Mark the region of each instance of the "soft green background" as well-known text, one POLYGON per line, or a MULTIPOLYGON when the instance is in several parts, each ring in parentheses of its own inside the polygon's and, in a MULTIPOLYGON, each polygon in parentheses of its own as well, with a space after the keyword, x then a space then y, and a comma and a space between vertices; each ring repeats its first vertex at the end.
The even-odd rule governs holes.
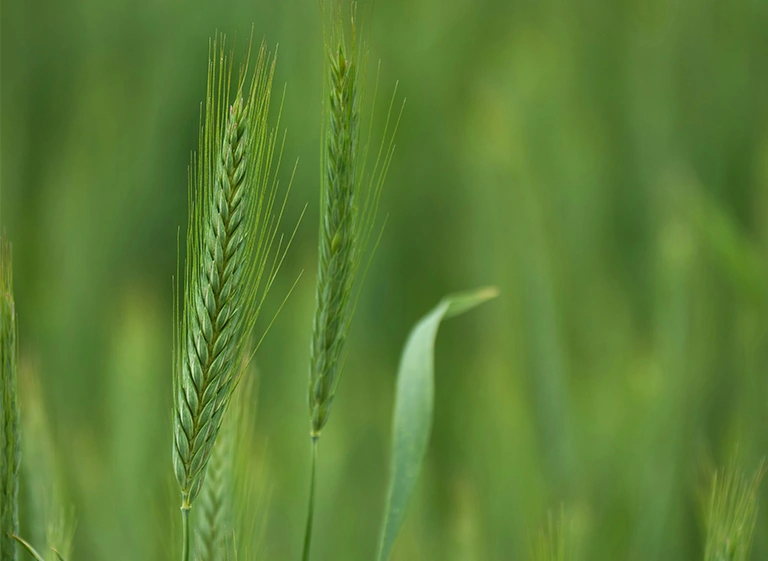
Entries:
MULTIPOLYGON (((408 101, 382 206, 390 219, 356 315, 345 376, 321 444, 314 561, 373 559, 383 503, 393 385, 399 352, 411 325, 449 291, 493 283, 503 291, 500 299, 445 325, 438 340, 436 418, 427 464, 395 555, 398 560, 524 560, 533 530, 564 502, 583 529, 587 560, 701 560, 702 540, 697 494, 703 471, 738 454, 744 468, 752 471, 768 449, 768 5, 761 0, 377 0, 372 22, 372 60, 382 59, 382 84, 387 92, 397 79, 408 101)), ((303 268, 306 272, 260 352, 259 429, 269 495, 263 559, 298 559, 303 531, 309 458, 306 383, 316 261, 318 157, 322 87, 321 17, 316 0, 4 0, 1 21, 2 226, 13 241, 23 354, 38 367, 69 494, 78 511, 76 560, 167 560, 178 512, 170 459, 171 277, 175 269, 177 228, 186 224, 186 171, 204 89, 208 38, 218 29, 243 40, 251 29, 279 47, 278 88, 287 83, 283 123, 288 129, 283 178, 295 158, 301 159, 287 215, 289 227, 306 202, 309 210, 272 296, 275 304, 303 268)), ((768 559, 768 493, 764 487, 753 559, 768 559)))

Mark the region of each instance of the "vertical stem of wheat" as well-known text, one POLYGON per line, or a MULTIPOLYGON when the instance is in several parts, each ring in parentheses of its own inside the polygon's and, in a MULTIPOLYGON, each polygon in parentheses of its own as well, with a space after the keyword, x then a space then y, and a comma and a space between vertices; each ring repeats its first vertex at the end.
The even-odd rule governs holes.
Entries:
POLYGON ((310 556, 311 541, 312 537, 315 499, 316 464, 317 453, 318 438, 314 436, 311 440, 311 449, 312 447, 311 460, 310 485, 309 490, 308 512, 302 557, 302 561, 308 561, 310 556))
POLYGON ((186 507, 181 507, 182 525, 182 553, 181 557, 182 561, 189 561, 190 555, 190 542, 189 519, 189 512, 190 508, 186 507))
POLYGON ((0 558, 4 561, 14 561, 18 555, 16 543, 12 536, 18 534, 18 499, 20 456, 20 429, 18 399, 18 356, 17 325, 13 295, 10 245, 3 237, 0 241, 0 558))

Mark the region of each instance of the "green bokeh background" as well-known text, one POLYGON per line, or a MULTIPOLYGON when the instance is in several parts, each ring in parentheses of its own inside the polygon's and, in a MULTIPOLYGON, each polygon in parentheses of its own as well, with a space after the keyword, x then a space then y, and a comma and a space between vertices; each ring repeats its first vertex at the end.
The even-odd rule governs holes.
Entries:
MULTIPOLYGON (((768 448, 768 3, 758 0, 377 0, 372 21, 371 60, 381 60, 381 88, 388 92, 397 79, 407 102, 382 207, 390 217, 354 322, 345 374, 321 447, 314 561, 372 559, 383 506, 394 374, 409 327, 447 292, 487 284, 500 286, 500 299, 444 326, 438 343, 436 419, 427 463, 395 555, 397 560, 524 560, 531 535, 550 511, 565 503, 584 533, 585 560, 702 560, 703 541, 697 493, 707 467, 737 455, 745 470, 754 470, 768 448)), ((170 462, 171 278, 175 270, 177 231, 186 221, 186 168, 196 141, 200 99, 204 96, 208 38, 218 29, 243 40, 251 29, 279 48, 277 91, 287 84, 282 121, 288 130, 282 178, 287 181, 293 159, 300 161, 286 215, 289 229, 306 203, 308 212, 274 290, 273 309, 301 270, 306 271, 259 353, 259 433, 269 497, 262 559, 298 559, 305 515, 308 465, 306 382, 316 260, 318 157, 322 93, 321 15, 315 0, 4 0, 1 23, 2 225, 14 244, 16 292, 25 362, 37 365, 69 496, 77 509, 76 560, 168 560, 178 514, 170 462)), ((763 488, 753 559, 768 559, 768 492, 763 488)))

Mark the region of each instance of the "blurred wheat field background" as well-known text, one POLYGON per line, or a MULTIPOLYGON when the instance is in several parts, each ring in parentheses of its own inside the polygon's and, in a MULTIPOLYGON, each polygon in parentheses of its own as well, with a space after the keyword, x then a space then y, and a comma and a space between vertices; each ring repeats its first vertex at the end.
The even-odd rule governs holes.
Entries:
MULTIPOLYGON (((380 208, 390 217, 355 316, 343 381, 322 445, 313 552, 315 561, 373 558, 384 500, 394 380, 401 348, 411 326, 447 292, 493 283, 501 289, 499 299, 442 331, 437 347, 435 423, 427 461, 393 558, 458 561, 526 559, 537 528, 564 504, 583 537, 584 560, 703 560, 705 523, 699 507, 703 473, 734 458, 750 474, 768 452, 768 27, 768 3, 751 0, 547 0, 377 0, 371 22, 371 61, 381 60, 382 92, 397 80, 407 103, 380 208)), ((269 318, 302 270, 306 271, 259 351, 256 436, 264 513, 262 559, 297 559, 304 525, 308 469, 306 384, 317 265, 318 164, 323 88, 322 25, 315 0, 201 2, 197 0, 5 0, 0 25, 0 220, 12 243, 22 371, 37 370, 64 490, 77 511, 76 560, 170 559, 178 504, 171 463, 171 279, 177 268, 177 230, 186 228, 188 155, 196 145, 209 39, 219 29, 243 47, 251 30, 278 49, 275 97, 287 84, 281 122, 288 130, 280 179, 288 182, 294 159, 300 159, 285 217, 292 222, 310 205, 262 316, 269 318)), ((768 559, 768 490, 762 486, 752 559, 768 559)), ((387 95, 382 95, 374 122, 383 127, 387 95)))

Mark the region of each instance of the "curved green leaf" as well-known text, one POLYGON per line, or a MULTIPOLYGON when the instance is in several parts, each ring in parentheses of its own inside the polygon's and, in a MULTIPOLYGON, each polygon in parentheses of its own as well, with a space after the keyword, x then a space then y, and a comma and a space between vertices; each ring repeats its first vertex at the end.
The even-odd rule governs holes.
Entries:
POLYGON ((434 394, 434 345, 439 325, 443 319, 461 314, 496 296, 499 292, 494 288, 485 288, 479 290, 447 296, 427 315, 420 320, 412 330, 404 348, 397 377, 393 421, 393 437, 389 487, 377 561, 386 561, 390 555, 405 516, 405 512, 414 489, 426 453, 432 426, 434 394))

